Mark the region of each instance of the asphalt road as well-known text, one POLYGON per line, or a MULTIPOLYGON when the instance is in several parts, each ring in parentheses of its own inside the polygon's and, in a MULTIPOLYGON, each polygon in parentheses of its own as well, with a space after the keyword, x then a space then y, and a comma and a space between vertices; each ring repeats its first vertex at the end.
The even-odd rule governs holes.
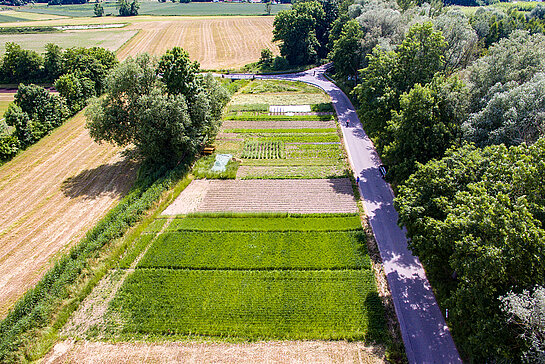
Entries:
POLYGON ((364 207, 377 242, 398 318, 408 360, 411 363, 462 363, 460 357, 428 281, 422 265, 417 257, 413 256, 408 249, 405 231, 397 225, 398 215, 393 205, 394 196, 390 187, 382 178, 379 171, 381 162, 372 142, 365 133, 354 108, 347 96, 333 83, 323 76, 328 65, 300 73, 283 75, 228 75, 232 78, 280 79, 299 81, 317 86, 330 95, 339 119, 350 163, 356 176, 360 178, 359 189, 363 199, 364 207))

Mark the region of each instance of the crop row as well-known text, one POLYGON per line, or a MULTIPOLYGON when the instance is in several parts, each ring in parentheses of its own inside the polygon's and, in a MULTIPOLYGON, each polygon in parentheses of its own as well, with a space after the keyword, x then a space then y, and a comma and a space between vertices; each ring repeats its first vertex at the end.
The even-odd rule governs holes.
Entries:
POLYGON ((318 339, 383 341, 385 333, 384 317, 380 299, 376 292, 373 275, 369 270, 319 271, 211 271, 151 269, 141 269, 135 271, 125 282, 110 305, 107 317, 123 318, 123 333, 145 335, 170 334, 244 338, 251 339, 318 339))
POLYGON ((244 145, 241 157, 247 159, 278 159, 283 157, 283 151, 284 147, 282 142, 278 141, 246 141, 244 145))
POLYGON ((368 255, 362 253, 365 249, 365 237, 363 232, 337 231, 333 232, 317 231, 292 231, 288 232, 266 231, 243 232, 205 231, 182 231, 164 233, 158 236, 139 263, 138 268, 245 269, 351 269, 368 268, 370 264, 368 255))
MULTIPOLYGON (((170 232, 186 230, 193 231, 238 231, 242 232, 247 231, 280 231, 284 232, 291 231, 340 231, 361 230, 361 224, 359 216, 353 215, 354 216, 300 217, 227 217, 220 218, 190 217, 178 218, 173 220, 166 230, 170 232)), ((158 232, 163 225, 159 223, 156 227, 158 232)))
MULTIPOLYGON (((227 108, 229 113, 240 112, 268 112, 270 104, 258 103, 256 104, 243 104, 231 105, 227 108)), ((334 108, 331 102, 326 103, 322 103, 314 104, 310 105, 312 112, 335 112, 334 108)))
POLYGON ((224 116, 224 120, 256 121, 268 120, 277 121, 291 121, 289 120, 298 121, 327 121, 334 120, 335 116, 331 114, 313 115, 274 115, 262 114, 250 113, 242 112, 244 113, 230 114, 224 116))
POLYGON ((257 133, 255 134, 247 134, 248 140, 263 141, 281 141, 287 143, 340 143, 340 139, 337 133, 301 133, 285 134, 263 133, 259 134, 257 133))
POLYGON ((229 133, 252 134, 272 134, 281 133, 279 134, 288 133, 294 134, 301 133, 333 133, 338 130, 335 128, 302 128, 298 129, 292 128, 284 129, 278 128, 274 129, 247 129, 244 128, 240 129, 226 129, 222 132, 229 133))

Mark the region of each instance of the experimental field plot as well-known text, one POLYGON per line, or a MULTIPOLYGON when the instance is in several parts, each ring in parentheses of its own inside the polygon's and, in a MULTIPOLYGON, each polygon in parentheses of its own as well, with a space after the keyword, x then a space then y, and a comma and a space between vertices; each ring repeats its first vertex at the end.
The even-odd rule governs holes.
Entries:
POLYGON ((317 88, 302 83, 283 81, 263 81, 259 80, 250 82, 235 95, 224 116, 223 128, 216 142, 218 153, 228 153, 241 160, 235 177, 242 179, 332 178, 346 177, 348 168, 342 148, 333 108, 327 95, 317 88), (272 105, 306 105, 301 101, 308 102, 309 112, 272 112, 272 105), (249 100, 248 96, 256 96, 249 100))
MULTIPOLYGON (((172 219, 158 218, 148 227, 119 264, 116 272, 129 272, 109 303, 99 330, 98 337, 123 340, 142 337, 177 338, 198 336, 247 340, 288 339, 360 340, 381 342, 385 337, 385 325, 382 305, 377 293, 358 214, 331 214, 309 215, 269 214, 265 215, 232 215, 228 218, 217 215, 187 215, 172 219)), ((96 326, 83 335, 97 335, 96 326)))

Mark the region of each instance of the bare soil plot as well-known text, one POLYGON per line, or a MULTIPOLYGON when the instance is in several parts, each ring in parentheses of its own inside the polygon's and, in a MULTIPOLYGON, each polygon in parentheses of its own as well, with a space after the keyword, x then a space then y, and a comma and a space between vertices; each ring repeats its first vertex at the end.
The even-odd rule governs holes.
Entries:
POLYGON ((336 126, 335 121, 265 121, 239 121, 233 120, 231 121, 223 121, 222 128, 225 129, 287 129, 314 128, 335 128, 336 126))
POLYGON ((301 105, 312 104, 327 103, 331 101, 330 97, 326 94, 318 91, 315 93, 296 94, 288 92, 276 93, 250 94, 237 93, 231 100, 231 105, 261 104, 278 105, 301 105))
MULTIPOLYGON (((198 186, 205 186, 206 192, 202 201, 194 211, 201 212, 278 212, 301 213, 349 213, 358 212, 350 180, 345 178, 337 179, 289 180, 194 180, 191 184, 195 186, 182 192, 177 199, 183 200, 185 192, 198 186)), ((164 211, 170 214, 183 214, 185 210, 181 207, 178 211, 173 208, 164 211)))
POLYGON ((188 17, 175 20, 133 23, 126 29, 140 29, 139 34, 132 39, 117 53, 120 60, 145 52, 156 55, 161 55, 167 50, 177 45, 188 51, 192 59, 199 61, 203 69, 220 69, 238 67, 259 60, 261 49, 268 48, 278 53, 278 48, 272 41, 273 17, 208 17, 198 18, 188 17))
POLYGON ((113 363, 117 364, 126 363, 178 363, 182 362, 197 363, 385 363, 385 356, 383 348, 366 346, 360 342, 330 341, 282 341, 233 344, 227 343, 181 342, 157 344, 145 343, 120 343, 116 344, 84 341, 66 341, 57 343, 42 363, 113 363))
POLYGON ((119 155, 120 149, 107 144, 99 145, 93 142, 85 128, 85 120, 81 112, 48 136, 0 168, 0 262, 0 317, 4 316, 17 298, 36 283, 57 255, 79 240, 110 208, 116 201, 128 191, 134 180, 137 164, 119 155))

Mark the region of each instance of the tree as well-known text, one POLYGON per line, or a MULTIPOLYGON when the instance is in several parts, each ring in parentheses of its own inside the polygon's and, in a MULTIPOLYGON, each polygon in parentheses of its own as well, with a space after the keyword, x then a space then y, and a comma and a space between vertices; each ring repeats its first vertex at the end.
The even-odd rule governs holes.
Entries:
POLYGON ((265 12, 268 14, 266 15, 270 15, 272 10, 272 1, 268 0, 270 1, 266 1, 265 6, 265 12))
POLYGON ((525 31, 516 31, 509 38, 503 39, 489 49, 488 53, 473 63, 468 69, 468 83, 472 85, 471 90, 472 95, 471 112, 477 112, 482 109, 500 88, 494 86, 500 83, 504 85, 512 81, 521 84, 528 81, 538 72, 542 72, 545 67, 545 36, 540 34, 535 34, 531 35, 525 31))
POLYGON ((86 106, 87 100, 95 94, 95 89, 94 82, 87 78, 79 78, 73 74, 64 74, 55 81, 55 89, 59 92, 60 96, 64 98, 72 114, 75 114, 86 106))
POLYGON ((106 83, 106 97, 95 100, 87 110, 89 134, 98 142, 106 141, 122 146, 132 143, 143 158, 150 163, 171 166, 186 158, 192 158, 199 149, 209 140, 214 137, 218 129, 222 109, 230 97, 212 76, 203 78, 197 75, 198 64, 189 60, 185 51, 176 48, 166 52, 159 65, 145 53, 134 59, 130 58, 115 68, 109 76, 106 83), (160 80, 158 74, 164 75, 160 80))
POLYGON ((332 52, 330 57, 336 68, 336 73, 345 78, 352 77, 355 83, 357 82, 358 72, 363 63, 363 53, 361 47, 361 39, 363 36, 363 32, 357 21, 353 20, 346 23, 338 40, 334 43, 332 52))
POLYGON ((8 41, 5 46, 5 51, 2 64, 4 74, 7 78, 7 81, 15 83, 29 81, 41 78, 42 74, 43 59, 37 52, 23 49, 17 44, 8 41))
POLYGON ((277 14, 274 21, 273 37, 273 41, 283 41, 280 45, 280 49, 282 56, 286 58, 291 65, 302 65, 316 62, 318 42, 316 38, 315 29, 316 20, 310 14, 292 9, 282 11, 277 14))
POLYGON ((158 71, 162 76, 162 80, 165 84, 169 93, 174 94, 182 94, 189 98, 197 92, 197 73, 200 67, 199 63, 195 61, 191 61, 188 53, 180 47, 175 47, 167 51, 160 59, 158 67, 158 71))
POLYGON ((524 362, 545 364, 545 288, 542 286, 536 286, 531 293, 529 290, 524 290, 519 294, 511 292, 501 298, 503 305, 503 310, 510 316, 509 321, 521 328, 522 332, 521 336, 527 344, 528 349, 523 354, 521 358, 524 362))
POLYGON ((545 283, 545 233, 543 229, 545 200, 545 166, 542 161, 545 157, 545 139, 531 146, 524 145, 508 148, 502 145, 479 149, 472 145, 450 150, 439 160, 433 160, 422 166, 400 187, 395 202, 400 218, 399 223, 406 226, 411 249, 422 261, 441 305, 449 310, 449 325, 452 331, 464 352, 475 362, 493 362, 499 360, 517 360, 524 346, 518 336, 519 329, 514 324, 508 324, 499 299, 511 291, 519 291, 545 283))
POLYGON ((137 16, 140 5, 138 1, 139 0, 119 0, 119 16, 137 16))
POLYGON ((399 99, 402 94, 410 90, 416 83, 425 84, 430 82, 436 73, 444 70, 444 53, 446 44, 440 32, 434 31, 431 23, 424 23, 412 26, 401 44, 395 51, 385 52, 379 47, 375 48, 372 54, 368 56, 368 66, 361 73, 361 84, 355 87, 353 92, 360 104, 359 113, 367 133, 374 138, 379 152, 382 151, 383 146, 391 142, 384 133, 388 121, 392 116, 392 110, 399 111, 399 99))
POLYGON ((94 13, 96 17, 102 17, 104 14, 104 8, 102 4, 103 3, 97 2, 94 7, 94 13))
POLYGON ((23 112, 21 108, 15 104, 11 103, 8 108, 4 115, 5 120, 7 125, 11 126, 15 128, 13 135, 17 141, 17 147, 24 149, 30 145, 32 145, 35 141, 39 140, 39 136, 35 135, 37 134, 33 123, 26 112, 23 112))
POLYGON ((388 178, 391 182, 398 184, 408 178, 416 169, 417 163, 425 163, 435 158, 441 158, 446 150, 459 142, 461 135, 461 124, 465 120, 468 101, 468 91, 458 78, 450 78, 438 77, 430 84, 423 86, 416 84, 409 92, 402 95, 400 101, 400 111, 394 113, 386 131, 389 135, 388 140, 393 141, 384 147, 383 160, 389 167, 388 178))
POLYGON ((47 43, 45 47, 46 51, 44 58, 44 66, 45 76, 50 82, 56 79, 63 73, 63 53, 61 47, 52 43, 47 43))
POLYGON ((484 146, 494 144, 517 145, 521 143, 532 144, 545 134, 545 73, 538 73, 529 81, 519 86, 516 82, 506 84, 505 90, 496 92, 481 111, 473 114, 464 124, 464 137, 480 146, 484 146))
POLYGON ((266 48, 265 48, 261 50, 261 54, 259 62, 260 65, 265 68, 271 68, 273 63, 273 59, 274 59, 273 53, 270 49, 266 48))
POLYGON ((87 78, 91 80, 95 83, 96 94, 102 94, 105 80, 108 73, 118 62, 114 52, 98 47, 85 48, 81 47, 74 47, 66 50, 63 54, 62 67, 63 65, 63 74, 71 73, 80 78, 87 78))

